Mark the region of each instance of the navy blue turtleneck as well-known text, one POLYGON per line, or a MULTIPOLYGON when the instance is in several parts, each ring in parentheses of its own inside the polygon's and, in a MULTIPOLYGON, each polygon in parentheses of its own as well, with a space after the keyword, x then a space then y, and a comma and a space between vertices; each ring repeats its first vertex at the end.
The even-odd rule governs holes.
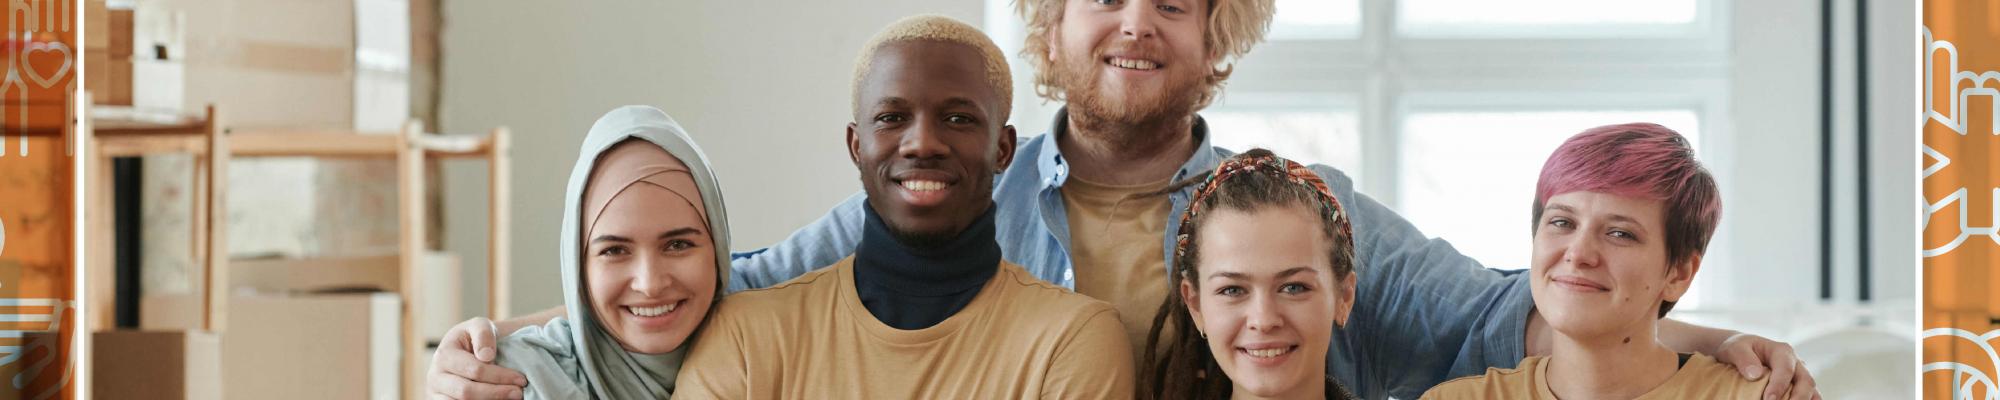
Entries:
POLYGON ((1001 261, 1001 251, 996 241, 995 210, 991 206, 970 225, 948 241, 940 241, 934 246, 911 245, 899 239, 871 207, 863 207, 865 215, 863 234, 856 250, 854 264, 857 293, 866 309, 881 322, 897 329, 914 330, 936 325, 965 307, 997 272, 1001 261))

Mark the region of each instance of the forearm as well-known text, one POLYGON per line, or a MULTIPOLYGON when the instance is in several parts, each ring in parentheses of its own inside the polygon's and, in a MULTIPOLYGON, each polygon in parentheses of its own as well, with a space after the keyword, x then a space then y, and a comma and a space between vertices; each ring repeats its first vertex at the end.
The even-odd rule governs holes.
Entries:
POLYGON ((1678 352, 1714 355, 1719 352, 1724 342, 1740 332, 1729 330, 1706 327, 1687 323, 1671 319, 1662 319, 1658 327, 1657 336, 1659 341, 1678 352))
POLYGON ((834 263, 852 254, 858 243, 864 215, 865 194, 858 193, 832 208, 824 217, 794 232, 783 241, 770 247, 732 255, 731 277, 726 288, 731 293, 743 290, 768 287, 781 283, 834 263))
POLYGON ((567 315, 565 307, 558 306, 546 310, 503 320, 494 321, 498 336, 503 337, 510 335, 514 332, 526 327, 542 325, 557 317, 563 317, 567 315))

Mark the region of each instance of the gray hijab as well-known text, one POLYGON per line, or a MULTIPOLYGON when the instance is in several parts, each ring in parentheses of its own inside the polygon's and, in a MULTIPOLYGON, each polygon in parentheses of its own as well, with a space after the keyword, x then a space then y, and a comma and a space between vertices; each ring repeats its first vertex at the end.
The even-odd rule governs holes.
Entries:
MULTIPOLYGON (((595 319, 583 274, 582 251, 584 228, 593 225, 595 215, 585 215, 592 207, 602 208, 595 193, 586 198, 594 168, 602 164, 622 169, 631 163, 607 161, 604 153, 628 139, 639 139, 658 146, 685 165, 646 164, 650 172, 616 171, 599 173, 598 179, 620 179, 618 186, 684 172, 699 192, 699 204, 690 204, 703 213, 716 252, 716 301, 725 293, 729 271, 728 225, 721 192, 704 154, 668 114, 650 106, 623 106, 599 117, 584 139, 566 189, 559 253, 567 319, 559 318, 546 325, 524 329, 501 341, 500 364, 522 371, 529 378, 528 398, 541 398, 666 399, 671 394, 682 358, 700 332, 699 328, 678 348, 667 354, 648 354, 626 351, 595 319)), ((671 176, 669 186, 682 186, 687 180, 680 176, 671 176)), ((693 194, 674 191, 685 198, 693 194)))

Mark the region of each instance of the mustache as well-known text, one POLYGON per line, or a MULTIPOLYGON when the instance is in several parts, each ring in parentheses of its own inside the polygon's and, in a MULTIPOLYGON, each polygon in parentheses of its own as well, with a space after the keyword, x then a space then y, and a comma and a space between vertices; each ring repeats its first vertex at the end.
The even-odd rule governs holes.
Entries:
POLYGON ((1093 60, 1100 60, 1111 54, 1117 54, 1129 58, 1141 58, 1165 64, 1162 56, 1164 52, 1155 41, 1142 41, 1126 38, 1113 38, 1093 50, 1093 60))
POLYGON ((920 158, 918 159, 901 159, 890 163, 890 170, 953 170, 956 168, 950 168, 951 164, 946 162, 946 160, 937 158, 920 158))

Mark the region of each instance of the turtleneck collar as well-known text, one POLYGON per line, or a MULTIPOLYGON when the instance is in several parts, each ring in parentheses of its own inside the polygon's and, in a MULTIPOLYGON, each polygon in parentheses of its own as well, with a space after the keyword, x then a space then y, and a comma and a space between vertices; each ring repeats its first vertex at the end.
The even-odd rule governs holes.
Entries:
POLYGON ((865 222, 862 237, 856 251, 854 264, 857 293, 864 306, 880 321, 898 329, 913 330, 933 326, 960 311, 997 272, 1001 261, 1001 251, 996 241, 995 210, 991 205, 970 225, 950 240, 935 246, 914 246, 900 240, 889 228, 872 206, 864 206, 865 222))

